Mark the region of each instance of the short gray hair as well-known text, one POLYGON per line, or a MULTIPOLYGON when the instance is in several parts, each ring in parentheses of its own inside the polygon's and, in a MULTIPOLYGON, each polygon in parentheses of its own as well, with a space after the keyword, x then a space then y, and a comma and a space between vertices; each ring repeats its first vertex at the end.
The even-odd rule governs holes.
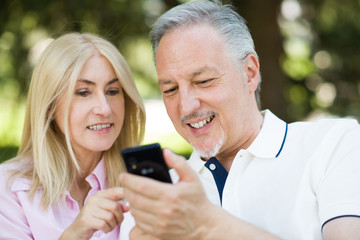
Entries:
MULTIPOLYGON (((231 54, 237 66, 240 66, 244 58, 250 53, 254 54, 258 60, 259 59, 255 49, 253 40, 245 21, 233 8, 231 5, 223 5, 218 1, 194 1, 179 5, 171 9, 158 18, 153 27, 150 33, 150 40, 152 44, 154 60, 156 64, 156 54, 159 43, 164 34, 171 31, 176 28, 191 25, 202 23, 206 23, 218 30, 220 34, 223 38, 230 54, 231 54)), ((259 77, 259 83, 256 92, 256 98, 259 109, 260 107, 260 87, 261 77, 259 77)))

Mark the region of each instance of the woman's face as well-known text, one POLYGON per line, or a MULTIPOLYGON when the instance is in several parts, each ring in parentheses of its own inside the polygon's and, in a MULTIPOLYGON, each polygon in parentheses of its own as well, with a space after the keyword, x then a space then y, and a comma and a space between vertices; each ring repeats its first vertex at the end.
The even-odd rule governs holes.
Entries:
MULTIPOLYGON (((72 98, 69 111, 68 123, 69 127, 69 135, 73 149, 77 157, 86 156, 93 154, 98 154, 110 148, 119 135, 124 121, 125 108, 123 91, 119 81, 110 62, 104 57, 97 54, 91 57, 85 64, 78 78, 72 98)), ((61 96, 58 102, 58 111, 56 112, 55 121, 64 134, 64 119, 66 99, 65 96, 61 96)))

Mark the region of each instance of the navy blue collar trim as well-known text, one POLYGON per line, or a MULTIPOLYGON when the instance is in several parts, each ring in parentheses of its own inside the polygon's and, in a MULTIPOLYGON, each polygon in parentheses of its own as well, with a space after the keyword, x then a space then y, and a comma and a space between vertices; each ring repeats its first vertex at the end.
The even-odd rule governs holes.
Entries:
POLYGON ((220 199, 220 203, 222 204, 222 199, 223 191, 228 174, 227 170, 226 170, 220 162, 214 157, 213 157, 206 161, 205 166, 209 169, 212 174, 216 184, 218 191, 220 199))
POLYGON ((278 157, 280 154, 283 148, 284 144, 286 140, 288 129, 288 125, 286 122, 286 127, 283 141, 278 153, 277 153, 275 157, 278 157))

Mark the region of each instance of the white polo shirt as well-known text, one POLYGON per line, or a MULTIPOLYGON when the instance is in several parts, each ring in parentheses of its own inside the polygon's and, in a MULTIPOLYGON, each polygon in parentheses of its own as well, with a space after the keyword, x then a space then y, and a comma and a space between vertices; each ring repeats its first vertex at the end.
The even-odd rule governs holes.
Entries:
POLYGON ((326 119, 315 122, 299 122, 288 124, 278 118, 268 110, 263 112, 265 117, 263 125, 259 134, 248 149, 239 151, 236 156, 226 179, 222 195, 222 204, 221 204, 218 190, 212 172, 218 169, 215 164, 207 168, 197 152, 193 152, 188 162, 193 169, 198 172, 209 199, 215 204, 219 205, 233 215, 285 239, 302 239, 307 240, 323 238, 321 232, 323 224, 334 218, 345 216, 360 216, 360 127, 355 120, 342 119, 330 120, 326 119))

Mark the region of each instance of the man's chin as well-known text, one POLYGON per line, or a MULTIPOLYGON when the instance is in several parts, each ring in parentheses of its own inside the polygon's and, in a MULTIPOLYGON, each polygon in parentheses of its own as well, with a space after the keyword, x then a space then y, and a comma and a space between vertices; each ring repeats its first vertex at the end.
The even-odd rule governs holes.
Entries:
POLYGON ((220 130, 220 136, 210 137, 204 137, 200 139, 199 138, 193 139, 196 141, 191 141, 191 138, 187 138, 191 146, 199 153, 202 158, 207 159, 214 157, 219 153, 225 141, 225 135, 221 127, 220 130), (215 141, 213 140, 216 139, 215 141))
POLYGON ((201 158, 206 159, 210 159, 208 158, 214 157, 218 154, 222 145, 223 144, 219 144, 221 143, 215 145, 209 146, 196 146, 190 143, 194 149, 198 152, 201 157, 201 158))

